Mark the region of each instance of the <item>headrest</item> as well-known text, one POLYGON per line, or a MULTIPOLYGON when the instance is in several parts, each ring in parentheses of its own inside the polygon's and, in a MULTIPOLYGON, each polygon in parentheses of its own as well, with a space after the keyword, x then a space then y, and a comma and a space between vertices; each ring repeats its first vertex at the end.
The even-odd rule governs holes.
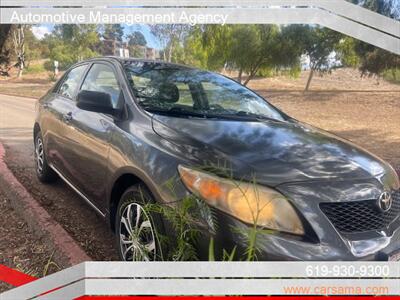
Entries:
POLYGON ((178 88, 175 84, 168 82, 163 82, 165 83, 161 83, 158 87, 158 93, 157 97, 158 97, 160 101, 171 103, 175 103, 179 101, 179 92, 178 88))

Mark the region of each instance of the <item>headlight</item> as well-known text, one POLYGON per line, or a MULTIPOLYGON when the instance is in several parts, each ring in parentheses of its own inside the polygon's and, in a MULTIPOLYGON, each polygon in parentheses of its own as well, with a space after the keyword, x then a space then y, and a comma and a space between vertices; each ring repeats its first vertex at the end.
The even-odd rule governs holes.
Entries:
POLYGON ((302 235, 304 231, 302 223, 294 209, 285 197, 275 190, 254 184, 244 183, 232 180, 224 179, 210 174, 179 166, 178 169, 182 180, 187 188, 193 193, 204 200, 210 205, 248 224, 253 224, 270 229, 302 235))
POLYGON ((396 170, 391 166, 393 165, 388 164, 389 167, 391 171, 391 174, 387 177, 390 177, 392 182, 390 182, 390 186, 394 189, 396 190, 400 189, 400 170, 396 170))

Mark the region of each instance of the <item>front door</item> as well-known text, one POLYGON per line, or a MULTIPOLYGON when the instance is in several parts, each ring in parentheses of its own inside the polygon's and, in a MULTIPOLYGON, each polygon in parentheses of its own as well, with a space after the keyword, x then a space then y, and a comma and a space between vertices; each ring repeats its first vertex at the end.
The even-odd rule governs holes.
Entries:
MULTIPOLYGON (((107 205, 103 199, 107 199, 106 194, 106 181, 108 173, 108 155, 109 155, 111 135, 115 126, 113 117, 105 114, 87 111, 77 108, 72 115, 71 125, 74 131, 74 153, 72 158, 74 165, 74 185, 99 209, 103 212, 107 209, 107 205)), ((80 90, 96 91, 103 92, 110 94, 115 108, 117 107, 118 101, 122 101, 121 92, 114 69, 113 65, 105 63, 94 63, 90 68, 83 82, 80 90)))

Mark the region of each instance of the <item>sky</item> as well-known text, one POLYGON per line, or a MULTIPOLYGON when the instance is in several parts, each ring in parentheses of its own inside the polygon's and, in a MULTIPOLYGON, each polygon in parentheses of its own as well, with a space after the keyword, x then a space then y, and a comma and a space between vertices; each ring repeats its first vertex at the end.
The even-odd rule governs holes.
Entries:
MULTIPOLYGON (((147 43, 148 47, 159 49, 160 49, 160 45, 156 38, 152 35, 148 26, 146 25, 123 25, 124 29, 124 34, 127 35, 135 31, 139 31, 145 36, 147 43)), ((35 36, 39 39, 43 38, 45 34, 50 34, 54 27, 54 25, 48 24, 41 24, 32 27, 32 31, 35 36)))
POLYGON ((148 47, 159 49, 161 48, 159 41, 151 34, 150 29, 148 25, 124 25, 124 31, 125 35, 126 35, 132 32, 137 31, 141 32, 145 37, 147 42, 148 47))

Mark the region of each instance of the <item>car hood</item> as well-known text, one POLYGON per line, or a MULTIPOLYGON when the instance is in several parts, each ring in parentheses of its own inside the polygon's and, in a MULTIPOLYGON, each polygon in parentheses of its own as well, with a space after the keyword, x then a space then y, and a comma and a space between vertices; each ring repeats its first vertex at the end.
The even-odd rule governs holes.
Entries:
POLYGON ((193 158, 205 164, 229 165, 237 178, 256 178, 257 182, 273 186, 290 182, 329 179, 358 179, 376 177, 391 168, 385 162, 350 142, 332 134, 303 123, 294 120, 286 121, 257 121, 253 122, 245 121, 169 117, 170 116, 153 115, 153 128, 156 133, 165 139, 183 148, 178 151, 186 152, 181 154, 183 158, 193 158))

